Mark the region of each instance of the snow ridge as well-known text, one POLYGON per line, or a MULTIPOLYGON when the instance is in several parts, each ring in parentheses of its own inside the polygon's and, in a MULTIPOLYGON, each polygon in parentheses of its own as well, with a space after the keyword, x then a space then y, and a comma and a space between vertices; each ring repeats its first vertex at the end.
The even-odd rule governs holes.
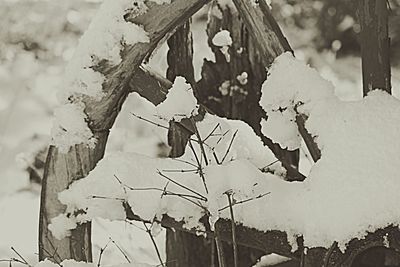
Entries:
MULTIPOLYGON (((103 96, 102 86, 106 78, 99 72, 94 70, 95 66, 104 60, 113 65, 119 64, 122 60, 120 54, 123 48, 128 45, 133 45, 140 42, 144 43, 149 42, 149 37, 145 30, 140 26, 125 20, 124 15, 130 13, 136 16, 143 14, 148 10, 144 0, 105 0, 94 18, 85 34, 83 35, 75 52, 65 71, 64 82, 64 88, 58 95, 59 101, 62 105, 57 110, 55 114, 55 120, 52 132, 52 142, 63 152, 67 152, 71 146, 82 143, 92 146, 95 142, 87 123, 88 118, 84 113, 85 104, 82 98, 90 98, 94 100, 99 101, 103 96), (70 113, 70 117, 66 115, 70 113)), ((170 2, 169 1, 156 1, 161 4, 170 2)))

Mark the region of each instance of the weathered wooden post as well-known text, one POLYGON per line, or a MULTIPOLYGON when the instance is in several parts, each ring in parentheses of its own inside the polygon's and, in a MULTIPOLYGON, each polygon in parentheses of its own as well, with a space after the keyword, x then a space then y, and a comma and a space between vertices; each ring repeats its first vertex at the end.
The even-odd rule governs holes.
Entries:
MULTIPOLYGON (((176 231, 172 229, 167 229, 166 238, 166 254, 167 258, 166 262, 168 267, 180 267, 189 266, 198 267, 210 265, 210 258, 206 256, 211 254, 210 247, 211 240, 181 231, 176 231)), ((169 50, 167 56, 168 67, 167 72, 167 78, 173 82, 177 76, 183 76, 191 85, 196 91, 195 83, 193 61, 193 42, 191 30, 191 22, 189 21, 182 26, 178 28, 168 41, 169 50)), ((170 122, 170 128, 168 134, 168 141, 171 148, 170 157, 179 157, 183 155, 186 146, 189 138, 192 133, 188 132, 185 128, 174 122, 170 122)))

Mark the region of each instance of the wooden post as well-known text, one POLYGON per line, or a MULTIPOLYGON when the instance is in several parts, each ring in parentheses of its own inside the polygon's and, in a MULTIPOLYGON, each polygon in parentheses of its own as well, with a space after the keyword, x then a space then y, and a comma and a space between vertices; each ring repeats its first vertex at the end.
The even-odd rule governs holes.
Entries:
MULTIPOLYGON (((249 29, 245 24, 237 9, 233 6, 222 7, 217 2, 213 2, 210 7, 207 29, 208 39, 208 43, 214 53, 216 61, 212 62, 205 59, 202 71, 202 78, 197 84, 200 102, 219 116, 245 121, 253 128, 258 135, 262 135, 261 132, 260 121, 264 114, 259 104, 261 93, 261 86, 267 77, 266 66, 272 62, 274 56, 264 57, 252 36, 249 29), (220 49, 222 48, 214 45, 212 40, 221 30, 225 30, 229 31, 232 42, 227 52, 220 49)), ((239 266, 247 266, 256 261, 259 257, 263 255, 262 251, 250 247, 239 246, 238 251, 239 266)), ((223 242, 223 249, 227 266, 234 266, 234 258, 232 245, 223 242)), ((289 164, 297 165, 298 160, 296 152, 294 155, 293 161, 289 164)), ((272 42, 271 46, 277 45, 272 42)))
POLYGON ((386 0, 358 0, 358 8, 357 13, 361 29, 360 36, 361 53, 362 57, 363 87, 363 95, 366 96, 371 91, 375 89, 381 89, 391 94, 391 81, 390 58, 390 40, 388 36, 388 9, 386 0))
MULTIPOLYGON (((200 267, 209 265, 209 257, 210 240, 182 231, 167 228, 166 239, 166 245, 167 267, 185 267, 185 266, 200 267)), ((177 76, 182 76, 194 87, 195 83, 194 78, 193 55, 193 43, 190 24, 190 20, 178 28, 168 41, 169 50, 167 56, 168 67, 167 72, 167 78, 173 82, 177 76)), ((169 156, 175 158, 183 155, 189 139, 192 133, 187 131, 187 129, 174 122, 170 122, 170 128, 168 132, 168 141, 171 148, 171 152, 169 156)))

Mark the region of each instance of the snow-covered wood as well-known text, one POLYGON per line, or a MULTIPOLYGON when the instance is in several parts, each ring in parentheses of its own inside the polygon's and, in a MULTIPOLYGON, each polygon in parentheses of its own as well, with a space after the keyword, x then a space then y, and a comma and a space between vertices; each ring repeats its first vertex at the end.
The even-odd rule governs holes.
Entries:
MULTIPOLYGON (((382 175, 372 167, 377 162, 384 167, 384 185, 391 186, 380 188, 391 192, 391 196, 396 196, 395 169, 390 168, 392 158, 382 161, 381 154, 368 153, 372 158, 365 158, 363 153, 371 147, 385 147, 385 151, 397 159, 397 154, 391 150, 398 151, 397 144, 388 144, 373 131, 364 139, 362 145, 355 138, 351 144, 346 144, 347 137, 361 136, 357 130, 341 127, 332 127, 336 129, 344 129, 337 136, 333 136, 330 127, 339 126, 348 121, 359 130, 366 126, 363 120, 354 119, 353 114, 369 114, 375 125, 388 129, 390 140, 395 140, 397 136, 391 136, 399 130, 394 126, 387 123, 388 118, 397 121, 391 115, 398 112, 398 103, 386 95, 376 92, 360 102, 342 103, 333 97, 310 96, 300 89, 291 93, 296 99, 289 95, 281 97, 289 103, 283 103, 283 109, 289 109, 289 121, 296 121, 302 138, 306 140, 310 151, 314 148, 321 152, 312 139, 315 135, 322 151, 322 155, 313 156, 314 160, 321 158, 305 183, 297 184, 282 183, 274 177, 259 174, 252 157, 244 159, 232 157, 232 162, 222 167, 219 163, 206 169, 212 179, 208 181, 211 185, 210 194, 206 188, 208 200, 200 199, 208 204, 209 214, 218 219, 218 233, 222 233, 219 223, 228 222, 227 230, 232 229, 227 216, 220 213, 219 196, 224 191, 229 188, 239 196, 248 196, 257 185, 263 185, 265 181, 271 182, 265 188, 287 193, 284 197, 275 195, 268 201, 257 200, 258 205, 263 207, 262 211, 277 216, 265 218, 261 221, 254 218, 254 214, 245 209, 238 209, 239 218, 238 222, 247 226, 238 232, 238 244, 253 234, 251 227, 255 227, 256 243, 268 244, 272 247, 270 251, 297 258, 305 245, 312 248, 306 257, 306 266, 348 266, 356 253, 370 246, 389 246, 396 248, 394 242, 399 231, 386 226, 391 222, 397 225, 399 220, 392 214, 386 213, 382 214, 380 209, 373 209, 371 213, 361 208, 354 210, 346 205, 346 200, 351 199, 357 203, 369 202, 371 207, 377 203, 389 207, 395 207, 391 199, 376 198, 373 204, 367 196, 374 195, 380 187, 374 187, 377 178, 382 175), (375 114, 373 108, 383 103, 391 106, 382 114, 375 114), (332 221, 338 218, 341 212, 351 213, 347 220, 332 225, 332 221), (347 165, 353 155, 364 164, 370 162, 366 168, 357 163, 353 166, 347 165), (234 179, 229 183, 213 183, 221 176, 234 179), (252 174, 243 181, 239 170, 247 170, 252 174), (297 120, 296 113, 310 117, 307 122, 297 120), (352 190, 361 188, 365 189, 355 198, 352 190), (315 218, 316 224, 307 223, 311 213, 315 218), (320 128, 328 119, 332 119, 332 125, 320 128), (298 241, 299 249, 293 255, 291 251, 298 241), (243 188, 235 187, 239 177, 243 188), (340 210, 331 207, 333 203, 339 204, 340 210), (359 224, 364 221, 374 222, 370 225, 359 224), (357 243, 356 237, 364 239, 357 243), (339 169, 331 163, 338 163, 339 169), (283 209, 289 214, 281 214, 283 209), (240 238, 240 233, 245 233, 244 237, 240 238), (342 111, 334 114, 332 110, 342 111), (365 151, 365 144, 370 144, 365 151), (326 209, 332 213, 325 214, 326 209), (368 234, 369 229, 375 233, 368 234), (345 183, 348 186, 342 190, 345 183), (320 246, 326 249, 314 248, 320 246), (245 166, 252 166, 248 170, 245 166)), ((77 145, 69 150, 75 156, 63 158, 59 150, 52 148, 49 153, 46 178, 60 176, 68 177, 57 187, 45 188, 43 195, 44 203, 49 199, 56 201, 58 212, 61 206, 57 201, 53 190, 68 186, 70 182, 87 174, 103 154, 109 127, 98 129, 91 123, 90 128, 94 136, 100 143, 88 149, 85 144, 77 145), (50 194, 50 198, 46 198, 46 194, 50 194), (70 173, 71 165, 74 172, 70 173)), ((183 210, 173 209, 175 202, 162 203, 152 203, 150 207, 141 205, 136 196, 129 194, 127 199, 123 199, 129 219, 150 220, 155 216, 159 204, 165 213, 160 222, 165 226, 169 226, 164 220, 171 219, 170 225, 180 229, 197 227, 200 232, 204 230, 196 224, 201 218, 201 209, 183 210), (131 207, 139 211, 141 217, 129 214, 131 207), (182 219, 183 223, 176 222, 182 219)), ((75 184, 69 192, 64 193, 62 199, 68 205, 71 218, 66 218, 67 221, 83 219, 77 222, 84 222, 98 211, 96 204, 85 206, 87 198, 81 203, 72 198, 75 189, 79 192, 79 185, 91 184, 93 175, 81 184, 75 184), (78 214, 83 208, 88 208, 82 214, 78 214)), ((90 226, 83 225, 72 231, 72 238, 68 241, 74 257, 79 257, 90 261, 90 226)), ((265 31, 258 25, 261 30, 256 31, 255 37, 263 52, 277 56, 291 48, 285 46, 285 40, 280 38, 275 31, 265 31), (273 40, 272 45, 263 45, 264 40, 273 40), (275 42, 283 42, 275 46, 275 42)), ((116 71, 118 79, 123 81, 120 95, 117 87, 112 90, 113 93, 117 92, 117 103, 121 103, 128 92, 129 76, 118 72, 125 67, 123 56, 121 66, 116 67, 96 68, 103 72, 116 71)), ((250 25, 257 19, 253 9, 249 9, 246 1, 235 0, 236 4, 247 19, 246 23, 250 25)), ((141 60, 128 57, 136 51, 134 49, 125 55, 131 64, 137 67, 141 60)), ((296 66, 291 55, 282 55, 277 63, 278 65, 286 60, 296 66)), ((85 111, 90 119, 96 115, 91 116, 89 105, 91 99, 84 97, 85 111)), ((274 112, 277 107, 268 107, 280 101, 273 101, 273 103, 262 103, 264 109, 274 112)), ((329 86, 322 86, 309 83, 323 93, 329 91, 329 86)), ((113 105, 118 109, 112 112, 110 123, 105 125, 111 127, 120 105, 113 105)), ((264 14, 269 14, 268 6, 261 0, 259 5, 264 14)), ((279 91, 273 96, 282 96, 282 91, 278 84, 275 89, 279 91)), ((99 177, 110 168, 96 170, 99 177)), ((40 218, 46 220, 55 213, 48 213, 40 218)), ((269 21, 269 27, 276 27, 273 21, 269 21)), ((56 257, 62 258, 57 247, 56 257)), ((148 183, 155 177, 145 177, 148 183)), ((140 161, 140 158, 133 157, 133 162, 140 161)), ((301 86, 302 79, 295 79, 301 86)), ((142 173, 141 169, 144 164, 136 168, 142 173)), ((122 208, 111 210, 118 213, 122 208)), ((104 163, 118 165, 112 161, 104 163)), ((57 233, 57 228, 53 227, 53 233, 57 233)), ((276 118, 275 122, 280 122, 280 118, 276 118)), ((51 241, 48 246, 55 246, 51 241)), ((126 166, 119 167, 125 171, 126 166)), ((108 111, 102 115, 110 115, 108 111)), ((201 188, 193 184, 193 188, 201 188)), ((165 98, 162 93, 159 98, 165 98)), ((273 140, 279 143, 283 140, 273 140)), ((137 166, 133 166, 133 173, 137 166)), ((292 89, 297 86, 288 86, 292 89)), ((246 156, 244 152, 239 155, 246 156)), ((97 188, 101 192, 102 188, 97 188)))
POLYGON ((84 103, 84 111, 87 116, 88 126, 97 140, 94 146, 90 147, 85 144, 78 144, 70 148, 67 153, 63 153, 59 148, 52 146, 48 155, 43 183, 40 218, 39 255, 40 259, 50 258, 54 261, 61 261, 68 258, 85 261, 91 261, 90 224, 83 225, 73 232, 71 237, 60 240, 55 239, 48 229, 50 220, 64 211, 65 207, 59 202, 57 197, 58 193, 64 190, 74 181, 86 176, 89 171, 94 168, 96 164, 103 156, 109 131, 112 126, 124 100, 129 92, 128 86, 132 77, 144 58, 155 49, 159 41, 176 27, 183 23, 208 1, 204 0, 176 0, 168 4, 160 5, 150 1, 146 1, 147 9, 145 14, 137 14, 134 8, 121 16, 130 23, 141 25, 148 34, 150 43, 137 43, 131 46, 127 45, 120 51, 121 61, 116 65, 109 62, 105 59, 100 58, 98 63, 92 69, 105 77, 102 87, 102 95, 100 99, 83 95, 79 98, 79 102, 84 103))

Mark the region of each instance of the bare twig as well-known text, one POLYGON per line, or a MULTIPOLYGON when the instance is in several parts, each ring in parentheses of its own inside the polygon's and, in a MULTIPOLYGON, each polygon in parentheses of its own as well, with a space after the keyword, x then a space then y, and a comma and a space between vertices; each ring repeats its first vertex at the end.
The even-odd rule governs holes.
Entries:
POLYGON ((91 196, 90 196, 87 198, 96 199, 110 200, 125 201, 125 199, 117 198, 106 197, 102 196, 93 195, 91 196))
POLYGON ((126 196, 127 193, 126 188, 127 187, 129 187, 123 183, 117 176, 117 175, 114 174, 114 178, 116 179, 123 189, 126 196))
POLYGON ((225 154, 224 157, 223 157, 221 162, 223 163, 228 155, 233 144, 235 137, 237 136, 238 130, 236 130, 232 137, 232 138, 225 154))
POLYGON ((137 191, 146 191, 150 190, 159 191, 163 192, 162 196, 174 196, 188 198, 192 198, 198 200, 203 201, 205 200, 201 197, 191 195, 187 194, 177 193, 170 191, 166 190, 166 187, 165 189, 155 188, 133 188, 130 190, 137 191))
POLYGON ((125 258, 129 264, 130 262, 131 264, 131 261, 127 255, 126 252, 124 252, 120 246, 110 237, 109 240, 110 238, 110 240, 121 253, 125 258))
MULTIPOLYGON (((149 119, 147 119, 141 116, 131 112, 131 116, 132 115, 140 120, 144 121, 157 127, 159 127, 163 129, 169 130, 169 127, 160 124, 152 121, 149 119)), ((190 140, 195 141, 193 142, 198 142, 197 140, 190 138, 190 140)), ((177 115, 179 115, 178 113, 177 115)), ((182 116, 184 116, 183 114, 182 116)))
POLYGON ((187 199, 191 199, 191 198, 201 201, 205 201, 201 198, 196 196, 185 194, 175 193, 167 191, 165 194, 165 195, 170 196, 175 196, 187 199))
MULTIPOLYGON (((146 232, 146 229, 140 227, 133 223, 127 219, 125 219, 125 222, 141 231, 146 232)), ((144 223, 149 223, 151 222, 143 221, 145 220, 141 221, 144 223)))
POLYGON ((15 263, 21 263, 19 264, 30 266, 28 265, 24 262, 20 260, 15 258, 10 258, 12 259, 1 259, 0 262, 8 262, 10 267, 12 267, 12 263, 14 262, 15 263))
POLYGON ((188 173, 199 172, 199 169, 186 170, 182 169, 183 170, 162 170, 162 172, 166 173, 170 172, 168 173, 188 173))
MULTIPOLYGON (((49 245, 50 243, 54 250, 54 252, 53 254, 50 254, 48 250, 45 248, 43 248, 43 252, 44 252, 46 256, 47 253, 47 257, 46 258, 52 259, 57 265, 61 267, 61 260, 62 260, 58 253, 58 252, 57 248, 54 249, 54 246, 51 241, 49 241, 49 245), (55 257, 56 254, 59 258, 59 259, 58 261, 55 257)), ((46 237, 47 239, 47 236, 46 237)))
POLYGON ((144 227, 146 228, 146 232, 147 232, 152 242, 156 252, 158 258, 160 262, 160 265, 159 266, 165 267, 163 260, 162 260, 160 252, 153 236, 150 229, 146 224, 147 223, 143 222, 144 227))
POLYGON ((166 129, 167 129, 168 131, 169 127, 156 123, 150 120, 140 116, 136 114, 131 112, 132 115, 137 118, 146 122, 154 125, 161 128, 166 129))
POLYGON ((213 151, 213 156, 215 160, 218 165, 222 165, 221 164, 220 160, 219 160, 217 155, 215 151, 213 151))
MULTIPOLYGON (((208 189, 204 175, 202 166, 201 161, 199 159, 191 141, 189 141, 189 145, 195 158, 198 165, 199 173, 199 175, 202 180, 206 193, 208 194, 208 189)), ((206 160, 206 166, 207 164, 207 158, 205 158, 206 160)))
POLYGON ((99 257, 97 265, 97 267, 100 267, 101 266, 101 262, 103 254, 107 248, 109 244, 111 241, 112 240, 109 240, 106 245, 102 248, 100 250, 99 257))
POLYGON ((307 118, 305 115, 298 112, 297 109, 302 103, 300 103, 295 106, 296 118, 296 123, 298 127, 299 132, 303 139, 314 162, 317 162, 321 157, 321 151, 311 135, 307 130, 305 126, 305 123, 307 118))
POLYGON ((194 129, 195 129, 195 133, 197 137, 201 151, 204 157, 206 166, 209 164, 206 152, 205 151, 204 145, 203 144, 204 142, 201 137, 195 122, 194 121, 192 117, 191 121, 194 129))
MULTIPOLYGON (((259 199, 270 194, 270 192, 266 193, 265 193, 252 198, 250 198, 243 200, 235 202, 235 200, 232 204, 233 206, 246 203, 251 201, 254 200, 259 199)), ((218 210, 220 212, 228 208, 230 208, 230 206, 228 205, 218 210)))
POLYGON ((19 252, 18 254, 18 251, 13 247, 11 247, 11 249, 14 253, 18 255, 18 256, 24 264, 30 267, 32 267, 32 264, 31 266, 19 252))
POLYGON ((159 172, 159 169, 157 173, 162 177, 173 183, 178 186, 198 196, 204 201, 207 201, 207 198, 199 193, 193 190, 188 187, 177 182, 165 175, 160 171, 159 172))
POLYGON ((213 135, 218 128, 220 127, 220 123, 218 123, 208 135, 203 141, 204 142, 206 142, 212 135, 213 137, 213 135))
POLYGON ((232 236, 232 242, 234 258, 234 267, 238 267, 238 255, 236 239, 236 229, 234 215, 233 209, 232 198, 231 192, 226 192, 230 209, 231 220, 232 236))
POLYGON ((226 267, 225 262, 225 258, 224 254, 223 245, 221 239, 219 237, 218 230, 216 226, 215 233, 215 242, 217 251, 219 267, 226 267))
POLYGON ((260 169, 262 172, 267 172, 269 170, 269 166, 270 167, 276 163, 280 162, 279 158, 278 160, 276 160, 272 162, 266 166, 260 169))
POLYGON ((218 145, 230 131, 231 130, 227 130, 226 132, 222 134, 220 138, 217 140, 216 144, 218 145))
POLYGON ((49 238, 47 234, 46 237, 46 238, 49 243, 51 247, 54 252, 53 254, 50 254, 48 250, 44 249, 43 250, 44 252, 48 254, 48 256, 53 258, 56 263, 60 266, 61 266, 61 261, 63 260, 58 252, 58 247, 57 249, 49 238), (58 256, 59 260, 57 260, 56 261, 55 256, 58 256))
POLYGON ((198 168, 198 166, 193 163, 192 163, 188 161, 176 158, 170 158, 170 159, 180 162, 185 163, 192 166, 196 168, 198 168))

